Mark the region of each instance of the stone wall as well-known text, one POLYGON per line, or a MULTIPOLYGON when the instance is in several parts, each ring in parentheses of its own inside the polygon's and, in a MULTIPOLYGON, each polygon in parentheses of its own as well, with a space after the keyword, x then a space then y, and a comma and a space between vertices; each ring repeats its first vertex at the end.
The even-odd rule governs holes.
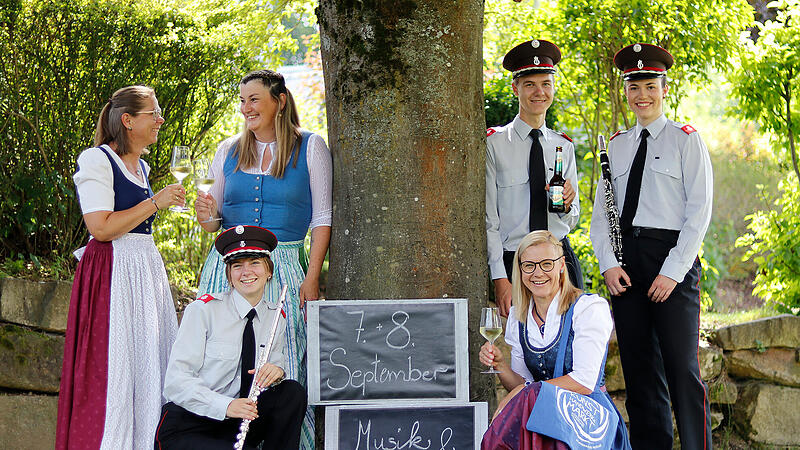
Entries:
POLYGON ((58 393, 63 356, 64 336, 66 328, 71 282, 32 282, 10 278, 0 278, 0 440, 5 448, 54 449, 58 393))
MULTIPOLYGON (((722 328, 714 333, 713 344, 702 344, 699 355, 702 375, 709 386, 714 426, 722 424, 748 440, 749 444, 769 448, 800 448, 800 326, 800 317, 784 315, 722 328)), ((0 277, 0 440, 4 448, 49 449, 54 447, 58 395, 71 282, 33 282, 0 277)), ((624 416, 625 385, 615 336, 612 336, 606 368, 606 385, 624 416)), ((500 387, 498 395, 506 394, 500 387)))

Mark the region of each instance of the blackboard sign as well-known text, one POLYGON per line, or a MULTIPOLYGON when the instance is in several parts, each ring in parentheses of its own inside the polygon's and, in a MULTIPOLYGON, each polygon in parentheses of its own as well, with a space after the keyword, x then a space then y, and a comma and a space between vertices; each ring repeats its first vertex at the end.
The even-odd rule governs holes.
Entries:
POLYGON ((308 303, 308 364, 309 400, 313 404, 377 403, 386 400, 449 400, 466 402, 468 397, 467 334, 467 299, 423 299, 419 300, 385 300, 321 301, 308 303))
POLYGON ((325 444, 326 450, 364 450, 407 449, 454 450, 479 449, 482 437, 487 427, 487 403, 472 403, 456 404, 450 403, 427 404, 423 406, 406 404, 394 405, 355 405, 326 407, 325 444))

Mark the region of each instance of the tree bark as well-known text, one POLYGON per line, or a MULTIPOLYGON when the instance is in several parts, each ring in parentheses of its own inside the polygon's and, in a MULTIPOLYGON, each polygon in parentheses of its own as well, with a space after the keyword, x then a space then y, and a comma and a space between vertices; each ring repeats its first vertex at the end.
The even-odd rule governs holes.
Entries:
POLYGON ((478 333, 480 308, 486 305, 488 286, 485 232, 485 148, 482 79, 482 0, 321 0, 317 12, 320 28, 330 145, 334 164, 333 199, 333 230, 330 248, 330 265, 326 290, 328 298, 349 299, 467 298, 469 302, 469 338, 471 400, 494 400, 493 377, 480 374, 477 352, 484 341, 478 333))

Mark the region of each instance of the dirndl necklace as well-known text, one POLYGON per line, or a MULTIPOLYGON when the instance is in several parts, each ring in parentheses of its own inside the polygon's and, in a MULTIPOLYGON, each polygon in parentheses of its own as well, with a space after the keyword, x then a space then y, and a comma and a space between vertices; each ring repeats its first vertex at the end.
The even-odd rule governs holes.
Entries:
POLYGON ((534 300, 533 304, 533 308, 537 318, 543 323, 539 326, 539 330, 542 337, 544 337, 545 329, 545 319, 539 314, 536 305, 534 300))

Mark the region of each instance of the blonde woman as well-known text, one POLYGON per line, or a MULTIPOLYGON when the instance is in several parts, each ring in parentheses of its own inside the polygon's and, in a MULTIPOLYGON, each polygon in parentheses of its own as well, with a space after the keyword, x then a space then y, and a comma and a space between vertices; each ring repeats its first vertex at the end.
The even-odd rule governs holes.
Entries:
MULTIPOLYGON (((277 286, 285 284, 289 286, 287 297, 287 338, 289 359, 286 376, 306 385, 306 334, 303 309, 306 302, 319 298, 319 277, 330 239, 332 171, 330 151, 321 137, 300 128, 296 106, 282 74, 268 70, 259 70, 246 75, 240 82, 240 110, 245 122, 243 131, 221 144, 211 164, 210 173, 215 182, 208 195, 199 194, 195 207, 198 219, 204 229, 210 232, 242 225, 251 225, 269 228, 277 236, 279 243, 272 255, 277 282, 267 285, 269 301, 277 302, 277 286), (310 255, 306 255, 302 242, 310 228, 312 238, 310 255), (210 216, 221 220, 202 223, 210 216)), ((197 294, 226 291, 230 288, 225 276, 225 265, 220 254, 212 247, 202 272, 197 294)), ((301 448, 314 448, 313 411, 308 407, 301 438, 301 448)))
MULTIPOLYGON (((484 436, 482 449, 508 448, 523 449, 564 448, 562 442, 527 430, 526 425, 543 382, 580 394, 588 396, 597 390, 603 391, 602 374, 608 342, 613 326, 607 300, 593 294, 585 294, 572 284, 566 272, 562 243, 548 230, 530 232, 521 241, 514 257, 512 271, 512 304, 506 325, 505 340, 511 347, 511 362, 507 361, 497 347, 487 343, 480 349, 480 359, 483 364, 492 365, 500 371, 499 377, 502 384, 511 393, 501 402, 491 426, 484 436), (555 367, 560 344, 565 346, 563 366, 559 368, 555 367)), ((629 448, 623 421, 617 431, 618 448, 629 448)))

